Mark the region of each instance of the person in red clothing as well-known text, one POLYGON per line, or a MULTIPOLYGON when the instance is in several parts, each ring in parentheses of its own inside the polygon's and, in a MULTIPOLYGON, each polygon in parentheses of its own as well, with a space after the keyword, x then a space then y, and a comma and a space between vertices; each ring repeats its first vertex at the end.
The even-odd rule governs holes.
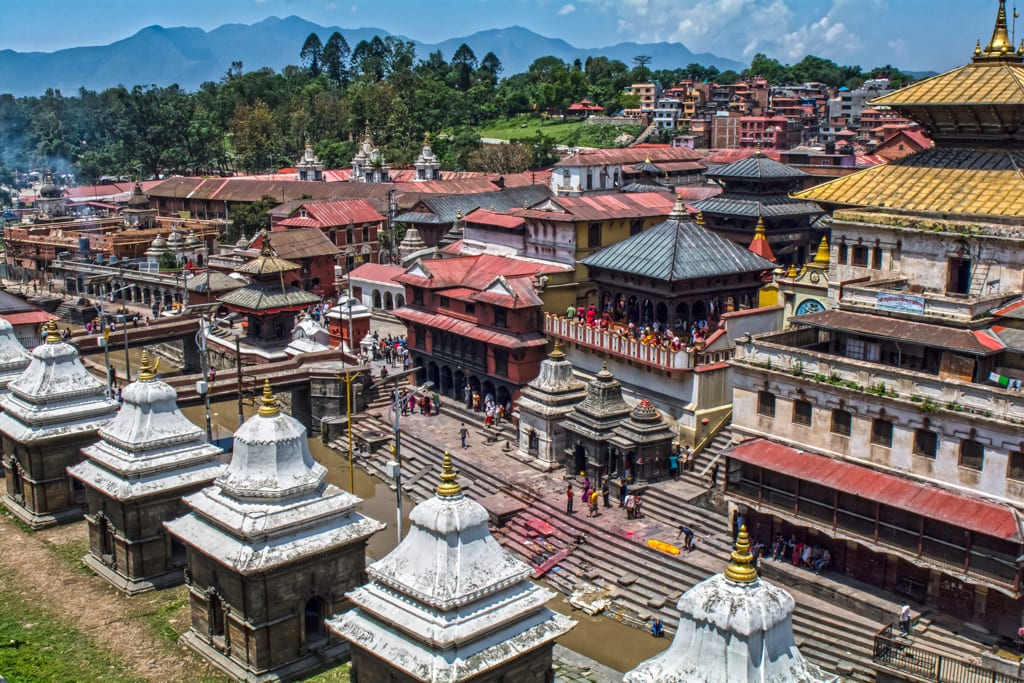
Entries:
POLYGON ((571 515, 573 512, 573 500, 574 496, 572 486, 570 482, 567 487, 567 496, 566 513, 571 515))

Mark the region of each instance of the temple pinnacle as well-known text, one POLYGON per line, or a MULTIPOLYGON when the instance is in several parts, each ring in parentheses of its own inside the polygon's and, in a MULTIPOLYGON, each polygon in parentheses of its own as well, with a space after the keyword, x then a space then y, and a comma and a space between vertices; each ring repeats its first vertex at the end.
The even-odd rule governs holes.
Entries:
POLYGON ((261 406, 258 412, 259 415, 265 417, 277 417, 280 413, 279 406, 276 397, 272 391, 269 379, 265 379, 263 394, 261 401, 261 406))
POLYGON ((462 493, 461 485, 457 481, 457 472, 453 469, 450 455, 447 450, 443 453, 442 466, 442 471, 440 477, 441 481, 436 490, 436 494, 441 497, 454 497, 462 493))
POLYGON ((725 578, 736 583, 750 583, 756 581, 758 577, 757 572, 753 565, 753 556, 750 550, 749 536, 745 524, 740 529, 736 539, 735 548, 731 555, 731 560, 724 572, 725 578))

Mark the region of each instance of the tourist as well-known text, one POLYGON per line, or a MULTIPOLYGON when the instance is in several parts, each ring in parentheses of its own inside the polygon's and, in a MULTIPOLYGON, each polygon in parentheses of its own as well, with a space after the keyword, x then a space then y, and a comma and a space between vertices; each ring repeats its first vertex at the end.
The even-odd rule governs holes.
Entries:
POLYGON ((382 365, 380 371, 380 378, 383 379, 387 377, 388 375, 388 371, 386 365, 382 365))
POLYGON ((814 568, 815 574, 820 574, 822 570, 827 569, 831 561, 831 555, 829 549, 824 549, 819 558, 815 561, 814 568))
POLYGON ((635 515, 636 503, 635 496, 632 494, 627 494, 625 498, 625 504, 627 519, 634 519, 635 515))
POLYGON ((602 486, 601 492, 603 499, 603 503, 605 508, 610 508, 610 487, 606 478, 602 486))
POLYGON ((908 604, 904 604, 899 611, 898 618, 900 631, 905 636, 909 637, 911 629, 911 609, 908 604))
POLYGON ((573 514, 573 500, 574 496, 571 482, 567 486, 566 496, 567 496, 566 510, 566 514, 570 515, 573 514))
POLYGON ((625 505, 625 501, 627 494, 628 485, 627 478, 624 476, 620 478, 619 505, 622 509, 625 505))
POLYGON ((462 449, 468 448, 467 447, 468 430, 464 422, 460 425, 459 433, 462 449))
POLYGON ((781 533, 777 533, 773 545, 772 559, 779 562, 786 554, 787 541, 781 533))
POLYGON ((668 459, 669 461, 669 466, 670 474, 674 481, 678 481, 679 479, 678 458, 679 448, 678 443, 670 454, 668 459))
POLYGON ((654 618, 652 621, 651 632, 654 637, 664 637, 664 629, 662 620, 659 618, 654 618))
POLYGON ((600 497, 598 492, 596 489, 591 491, 590 495, 588 516, 595 517, 599 515, 599 503, 600 497))
POLYGON ((693 451, 689 445, 686 445, 684 449, 684 460, 687 471, 694 472, 695 462, 693 451))
POLYGON ((432 404, 434 412, 432 413, 439 416, 441 404, 441 400, 439 392, 434 391, 432 395, 432 404))

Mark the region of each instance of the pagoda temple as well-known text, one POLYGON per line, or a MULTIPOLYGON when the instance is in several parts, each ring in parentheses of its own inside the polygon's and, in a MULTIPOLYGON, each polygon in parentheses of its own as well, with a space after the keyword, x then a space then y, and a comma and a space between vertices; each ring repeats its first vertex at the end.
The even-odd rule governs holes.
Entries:
POLYGON ((219 300, 231 311, 246 315, 246 342, 260 346, 279 345, 283 348, 290 340, 296 316, 300 311, 320 302, 320 297, 286 283, 289 278, 287 274, 300 270, 300 265, 278 257, 273 251, 269 240, 264 233, 260 256, 237 268, 237 272, 248 275, 251 280, 249 284, 222 295, 219 300))
POLYGON ((629 470, 635 481, 656 481, 669 475, 668 458, 675 434, 669 424, 665 422, 657 410, 649 400, 643 398, 630 412, 629 416, 615 427, 609 442, 616 450, 621 462, 615 463, 622 471, 629 470))
POLYGON ((114 416, 119 404, 106 395, 106 385, 85 368, 75 347, 61 339, 55 321, 49 321, 44 342, 33 350, 31 361, 23 373, 7 385, 9 393, 0 399, 0 435, 2 433, 6 492, 2 502, 12 514, 33 528, 37 529, 81 518, 85 494, 80 485, 68 476, 67 468, 82 461, 81 447, 95 442, 97 430, 114 416))
POLYGON ((519 400, 518 441, 518 455, 545 469, 555 469, 561 466, 561 460, 566 448, 566 432, 558 422, 586 397, 586 385, 575 377, 572 366, 556 340, 554 348, 547 358, 541 362, 539 375, 524 387, 519 400))
POLYGON ((752 240, 758 222, 764 226, 768 242, 774 255, 783 263, 803 264, 813 253, 823 231, 816 221, 825 212, 814 202, 789 197, 789 193, 802 187, 809 174, 769 158, 758 148, 752 156, 706 172, 706 176, 724 188, 721 194, 694 202, 693 207, 702 213, 707 228, 738 245, 746 247, 752 240))
POLYGON ((393 551, 367 568, 371 582, 348 594, 355 608, 328 621, 329 628, 352 643, 352 680, 361 683, 381 683, 393 681, 433 683, 547 683, 554 679, 551 663, 554 640, 574 627, 574 622, 544 606, 555 594, 529 580, 532 569, 503 548, 489 532, 488 512, 478 503, 464 496, 448 453, 444 453, 441 480, 434 497, 419 504, 410 512, 410 532, 393 551))
POLYGON ((612 374, 604 363, 602 369, 588 384, 585 398, 566 414, 558 425, 567 433, 567 444, 564 453, 567 469, 574 474, 582 472, 593 481, 599 482, 615 472, 619 457, 618 451, 610 445, 609 440, 617 425, 629 416, 630 408, 622 396, 622 385, 612 374))
POLYGON ((750 681, 774 681, 789 683, 824 683, 836 680, 805 660, 795 644, 792 621, 795 602, 788 592, 759 578, 753 563, 746 527, 741 527, 730 562, 723 573, 715 575, 697 584, 684 593, 677 603, 680 619, 674 639, 665 651, 643 662, 624 676, 624 683, 746 683, 750 681))
POLYGON ((385 526, 355 511, 360 499, 326 482, 327 469, 312 459, 305 429, 299 421, 282 413, 267 381, 258 413, 237 429, 231 462, 210 486, 183 499, 191 512, 165 524, 169 532, 188 548, 186 583, 189 587, 192 627, 181 640, 237 680, 258 681, 289 679, 342 657, 349 647, 325 628, 325 617, 347 608, 346 592, 365 582, 365 548, 368 538, 385 526))
POLYGON ((10 382, 20 376, 30 363, 32 356, 18 340, 13 325, 5 319, 0 318, 0 392, 5 392, 7 387, 10 382))
POLYGON ((84 560, 98 575, 129 595, 182 582, 186 557, 185 546, 168 536, 162 523, 180 516, 187 511, 181 497, 208 486, 225 468, 218 460, 224 451, 206 442, 204 432, 184 416, 176 404, 177 394, 173 387, 157 379, 157 361, 150 365, 148 353, 144 349, 138 379, 123 390, 123 405, 115 418, 99 430, 100 441, 82 450, 86 460, 68 469, 69 474, 85 485, 90 543, 89 553, 84 560))

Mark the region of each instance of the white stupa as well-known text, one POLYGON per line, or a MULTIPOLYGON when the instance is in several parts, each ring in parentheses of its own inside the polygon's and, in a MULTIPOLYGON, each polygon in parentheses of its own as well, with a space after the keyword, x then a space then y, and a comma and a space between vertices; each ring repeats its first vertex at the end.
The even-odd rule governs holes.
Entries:
POLYGON ((0 391, 5 391, 10 381, 18 377, 28 366, 31 360, 31 354, 17 339, 13 325, 5 319, 0 318, 0 391))
POLYGON ((717 574, 697 584, 683 594, 677 604, 680 614, 678 629, 670 646, 662 653, 641 663, 624 677, 624 683, 773 683, 825 683, 837 680, 803 658, 794 641, 792 615, 795 605, 793 597, 785 590, 760 579, 754 569, 746 526, 740 529, 730 563, 722 574, 717 574))
POLYGON ((505 550, 489 532, 487 511, 478 503, 464 496, 452 468, 450 456, 445 452, 440 484, 436 496, 417 505, 410 514, 411 531, 390 554, 366 568, 371 582, 347 594, 356 607, 328 621, 328 626, 352 644, 353 678, 448 683, 472 680, 506 680, 521 683, 543 683, 550 680, 553 640, 573 627, 574 622, 544 606, 555 594, 529 580, 531 568, 505 550))

